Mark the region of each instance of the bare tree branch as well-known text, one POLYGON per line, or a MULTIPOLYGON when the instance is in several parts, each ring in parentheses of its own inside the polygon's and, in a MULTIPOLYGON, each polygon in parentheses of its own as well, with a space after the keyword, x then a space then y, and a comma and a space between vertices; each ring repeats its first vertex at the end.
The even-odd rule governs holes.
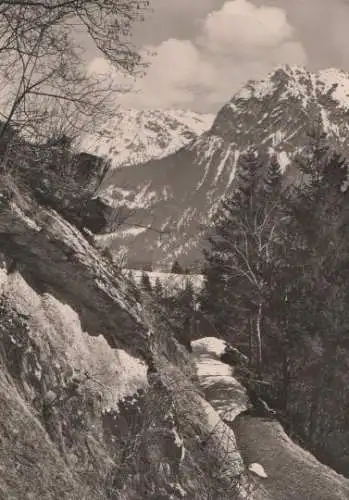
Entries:
POLYGON ((145 71, 145 63, 136 49, 131 43, 130 36, 133 25, 143 20, 149 5, 147 0, 39 0, 0 1, 0 82, 1 88, 0 99, 1 115, 5 120, 0 129, 0 137, 4 135, 8 125, 17 126, 31 136, 44 137, 47 132, 46 126, 53 115, 58 129, 65 123, 67 131, 74 129, 94 130, 97 125, 111 115, 116 105, 115 94, 127 90, 125 76, 145 71), (109 75, 95 75, 88 71, 86 55, 79 43, 76 33, 84 40, 91 40, 95 47, 120 75, 119 84, 109 75), (57 101, 66 104, 57 106, 57 101))

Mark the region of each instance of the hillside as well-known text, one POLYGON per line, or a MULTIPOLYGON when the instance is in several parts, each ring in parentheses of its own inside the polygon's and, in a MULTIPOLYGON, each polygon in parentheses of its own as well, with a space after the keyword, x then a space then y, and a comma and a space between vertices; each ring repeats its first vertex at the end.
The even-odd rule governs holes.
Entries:
POLYGON ((102 187, 103 195, 117 214, 123 208, 127 225, 117 225, 111 220, 108 227, 108 246, 116 252, 125 244, 130 261, 154 262, 166 270, 175 259, 180 259, 182 264, 189 265, 200 259, 203 237, 220 200, 234 189, 235 171, 240 154, 252 146, 257 148, 265 159, 275 154, 291 182, 298 173, 288 166, 295 153, 303 149, 307 141, 307 133, 316 121, 321 130, 325 131, 331 144, 344 153, 348 150, 349 75, 338 70, 331 69, 312 74, 302 68, 285 66, 277 69, 264 80, 249 82, 220 110, 211 128, 186 146, 172 155, 124 170, 111 172, 106 177, 102 187))
MULTIPOLYGON (((1 431, 2 448, 0 474, 0 497, 8 499, 29 498, 57 499, 156 498, 205 498, 205 488, 214 487, 215 479, 205 478, 205 464, 201 463, 200 436, 215 434, 214 427, 206 415, 208 406, 193 383, 195 371, 188 356, 156 320, 156 303, 150 309, 147 300, 137 302, 132 291, 132 284, 116 272, 80 232, 56 211, 39 204, 30 190, 20 191, 7 179, 2 179, 0 198, 1 265, 0 282, 1 317, 0 322, 1 344, 0 397, 2 402, 1 431), (136 417, 140 410, 142 419, 137 423, 136 417), (143 471, 139 463, 148 464, 143 471), (123 457, 129 453, 131 457, 126 461, 123 457), (184 458, 183 445, 188 452, 184 458)), ((239 469, 239 455, 235 447, 236 464, 231 464, 230 473, 237 477, 239 469)), ((213 450, 205 459, 219 464, 220 454, 213 450)))

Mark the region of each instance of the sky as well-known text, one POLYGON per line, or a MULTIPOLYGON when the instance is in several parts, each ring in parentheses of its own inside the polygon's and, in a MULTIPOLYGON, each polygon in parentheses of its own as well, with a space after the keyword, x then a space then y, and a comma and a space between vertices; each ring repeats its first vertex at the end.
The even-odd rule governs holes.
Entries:
MULTIPOLYGON (((121 97, 121 104, 138 108, 181 108, 205 113, 216 112, 246 81, 265 77, 274 67, 286 64, 306 66, 310 71, 330 67, 336 67, 349 71, 349 0, 151 0, 152 9, 144 22, 136 26, 133 32, 133 42, 147 54, 149 65, 146 75, 133 84, 135 92, 128 93, 121 97)), ((90 61, 90 71, 107 71, 105 61, 96 54, 90 61)))

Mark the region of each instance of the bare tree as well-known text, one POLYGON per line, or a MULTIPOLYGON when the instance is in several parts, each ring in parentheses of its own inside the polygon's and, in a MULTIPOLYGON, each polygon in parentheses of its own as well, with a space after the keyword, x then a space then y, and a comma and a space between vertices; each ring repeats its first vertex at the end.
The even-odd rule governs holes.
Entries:
POLYGON ((2 122, 0 133, 1 139, 10 124, 25 130, 27 136, 46 137, 55 134, 71 133, 78 128, 91 128, 112 109, 112 96, 115 102, 115 91, 124 91, 127 87, 123 84, 117 84, 111 76, 91 74, 88 69, 85 47, 91 44, 120 75, 134 75, 144 70, 145 64, 139 53, 130 40, 131 30, 135 23, 143 20, 145 11, 149 6, 149 0, 1 0, 0 5, 0 98, 2 122))

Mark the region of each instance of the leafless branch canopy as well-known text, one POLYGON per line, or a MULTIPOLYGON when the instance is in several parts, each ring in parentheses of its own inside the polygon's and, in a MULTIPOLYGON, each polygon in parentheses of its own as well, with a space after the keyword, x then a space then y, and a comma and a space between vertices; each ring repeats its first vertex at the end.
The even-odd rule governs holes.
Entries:
POLYGON ((149 4, 148 0, 11 0, 0 2, 0 119, 7 124, 12 124, 25 129, 28 134, 48 136, 50 132, 47 128, 63 127, 68 130, 83 126, 91 129, 95 121, 104 119, 115 101, 115 92, 125 90, 125 75, 133 75, 143 71, 145 66, 137 50, 130 41, 131 30, 135 23, 142 21, 149 4), (86 51, 84 47, 90 44, 121 74, 120 83, 116 84, 110 76, 95 75, 88 71, 86 51))

